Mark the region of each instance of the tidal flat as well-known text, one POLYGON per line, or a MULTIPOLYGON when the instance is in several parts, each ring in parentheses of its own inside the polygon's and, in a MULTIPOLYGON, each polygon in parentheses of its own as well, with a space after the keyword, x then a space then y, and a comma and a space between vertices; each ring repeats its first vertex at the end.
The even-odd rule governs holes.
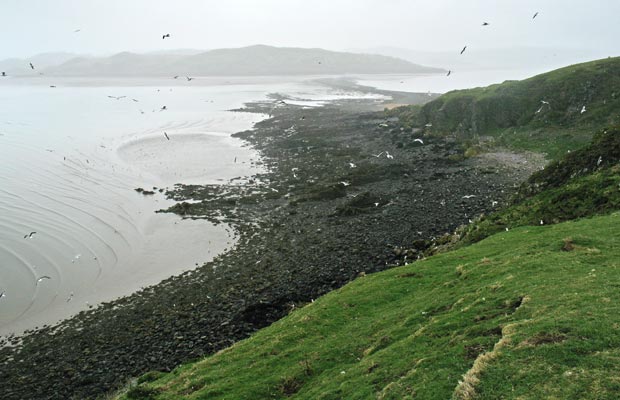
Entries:
POLYGON ((254 129, 235 134, 260 153, 265 171, 250 177, 238 177, 223 185, 178 185, 165 194, 179 203, 165 210, 189 218, 200 218, 230 225, 239 239, 234 248, 198 268, 92 310, 85 311, 66 321, 9 341, 22 345, 0 349, 0 373, 4 398, 93 398, 126 383, 127 378, 153 370, 169 371, 178 364, 220 350, 264 327, 301 305, 347 283, 359 275, 384 270, 424 256, 431 240, 500 205, 536 167, 530 163, 504 163, 502 157, 463 157, 463 145, 454 139, 430 137, 400 128, 397 121, 386 117, 376 99, 332 101, 321 107, 307 107, 288 104, 273 109, 273 101, 246 104, 244 112, 271 113, 271 117, 256 124, 254 129))

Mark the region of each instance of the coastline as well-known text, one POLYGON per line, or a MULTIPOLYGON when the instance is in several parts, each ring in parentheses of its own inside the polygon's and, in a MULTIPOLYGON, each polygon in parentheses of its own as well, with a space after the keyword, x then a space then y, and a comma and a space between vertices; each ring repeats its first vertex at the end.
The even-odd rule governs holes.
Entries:
MULTIPOLYGON (((343 285, 361 273, 378 272, 422 255, 416 245, 449 231, 479 214, 492 209, 492 203, 507 197, 513 186, 527 177, 527 172, 492 162, 478 163, 477 159, 454 161, 449 158, 460 151, 458 143, 424 138, 425 144, 420 147, 411 133, 402 131, 376 111, 377 103, 369 100, 341 100, 316 108, 289 106, 276 109, 273 118, 257 123, 255 129, 236 134, 260 152, 267 171, 247 181, 233 179, 234 186, 179 186, 167 195, 181 202, 169 210, 190 218, 203 218, 230 223, 241 237, 234 249, 199 268, 78 316, 53 328, 46 328, 25 337, 23 349, 19 354, 7 348, 0 350, 0 377, 7 386, 7 398, 59 396, 95 396, 122 384, 126 378, 154 369, 169 370, 179 363, 222 349, 286 314, 291 309, 343 285), (27 366, 37 364, 37 372, 27 366)), ((250 103, 243 111, 264 112, 271 102, 250 103)))

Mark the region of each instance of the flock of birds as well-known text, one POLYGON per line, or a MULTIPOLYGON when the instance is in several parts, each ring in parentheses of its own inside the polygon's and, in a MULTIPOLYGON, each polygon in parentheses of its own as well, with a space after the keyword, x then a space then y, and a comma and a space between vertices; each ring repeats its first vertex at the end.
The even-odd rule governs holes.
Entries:
MULTIPOLYGON (((460 52, 461 56, 466 50, 467 48, 467 45, 465 45, 460 52)), ((485 21, 482 24, 483 27, 488 26, 490 26, 490 23, 485 21)), ((533 21, 537 16, 538 16, 539 12, 535 12, 535 13, 532 18, 533 21)), ((451 69, 450 71, 449 69, 446 76, 450 76, 452 73, 451 69)))
MULTIPOLYGON (((287 104, 282 100, 276 100, 269 112, 270 118, 273 114, 274 109, 287 104)), ((371 155, 378 158, 385 154, 386 158, 391 159, 395 157, 387 151, 383 151, 380 153, 371 155)), ((535 113, 540 113, 543 109, 546 106, 550 107, 549 101, 541 100, 541 106, 535 113)), ((40 277, 36 280, 36 285, 45 280, 52 280, 50 276, 45 275, 40 277)), ((37 233, 35 230, 24 235, 24 239, 32 239, 37 233)), ((125 98, 128 96, 116 96, 108 95, 107 97, 111 99, 120 100, 125 98)), ((171 37, 170 33, 162 34, 162 40, 164 40, 171 37)), ((468 45, 465 45, 460 52, 460 55, 463 55, 467 49, 468 45)), ((413 141, 424 145, 423 139, 417 138, 413 141)), ((171 140, 167 132, 162 132, 166 140, 171 140)), ((357 168, 356 164, 349 162, 349 168, 357 168)), ((5 290, 0 293, 0 299, 6 297, 5 290)), ((35 70, 35 67, 32 62, 29 62, 29 66, 31 70, 35 70)), ((486 21, 482 23, 482 27, 490 26, 490 23, 486 21)), ((185 76, 186 81, 189 82, 196 78, 185 76)), ((462 198, 467 199, 475 197, 475 195, 466 195, 462 198)), ((163 105, 160 109, 161 112, 167 110, 167 106, 163 105)), ((580 112, 582 114, 586 112, 586 106, 584 105, 580 112)), ((537 11, 532 17, 532 21, 540 14, 537 11)), ((69 301, 74 297, 72 292, 67 300, 69 301)), ((447 75, 448 76, 452 75, 452 70, 448 70, 447 75)), ((345 186, 351 185, 347 182, 340 182, 345 186)), ((179 79, 181 75, 177 75, 172 77, 175 79, 179 79)), ((1 72, 1 76, 5 77, 7 72, 1 72)), ((78 33, 82 29, 76 29, 73 33, 78 33)), ((135 102, 140 100, 132 98, 131 100, 135 102)), ((426 127, 431 127, 433 124, 427 124, 426 127)), ((303 115, 300 119, 306 119, 303 115)), ((140 112, 144 114, 144 111, 140 110, 140 112)), ((49 87, 55 87, 53 84, 49 87)), ((321 64, 320 60, 317 64, 321 64)), ((541 224, 544 224, 541 219, 541 224)), ((375 206, 379 205, 377 202, 375 206)))

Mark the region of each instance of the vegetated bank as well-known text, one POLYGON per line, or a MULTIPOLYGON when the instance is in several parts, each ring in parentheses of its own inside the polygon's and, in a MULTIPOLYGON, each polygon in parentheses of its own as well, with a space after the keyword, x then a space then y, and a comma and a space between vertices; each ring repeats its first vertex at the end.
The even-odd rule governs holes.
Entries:
POLYGON ((398 117, 406 129, 419 129, 426 134, 442 136, 450 135, 469 142, 470 153, 475 153, 486 146, 501 145, 538 152, 544 151, 552 158, 558 158, 569 150, 574 150, 587 144, 593 133, 602 128, 620 123, 620 56, 569 66, 520 81, 510 81, 486 87, 449 92, 437 99, 423 105, 393 109, 390 114, 398 117))

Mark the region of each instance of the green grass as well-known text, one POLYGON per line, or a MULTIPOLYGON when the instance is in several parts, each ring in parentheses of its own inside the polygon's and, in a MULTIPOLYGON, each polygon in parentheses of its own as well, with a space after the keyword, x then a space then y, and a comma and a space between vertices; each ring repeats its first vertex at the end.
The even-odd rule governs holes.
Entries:
POLYGON ((492 137, 496 144, 519 149, 547 153, 553 159, 590 142, 591 133, 602 127, 620 123, 620 58, 616 57, 570 66, 520 81, 510 81, 485 87, 450 92, 424 105, 398 108, 387 112, 391 116, 398 116, 404 128, 423 127, 427 124, 433 124, 425 133, 431 135, 454 135, 462 139, 476 139, 483 135, 492 137), (587 112, 580 112, 585 105, 587 112), (541 100, 550 103, 544 105, 541 100))
POLYGON ((616 213, 552 226, 523 227, 498 234, 469 247, 436 256, 407 266, 360 278, 298 310, 248 339, 201 361, 179 367, 170 374, 151 376, 119 398, 190 399, 259 399, 267 398, 326 399, 430 399, 467 398, 474 393, 480 399, 514 398, 525 399, 556 398, 616 398, 620 387, 620 307, 618 296, 620 280, 620 215, 616 213))

